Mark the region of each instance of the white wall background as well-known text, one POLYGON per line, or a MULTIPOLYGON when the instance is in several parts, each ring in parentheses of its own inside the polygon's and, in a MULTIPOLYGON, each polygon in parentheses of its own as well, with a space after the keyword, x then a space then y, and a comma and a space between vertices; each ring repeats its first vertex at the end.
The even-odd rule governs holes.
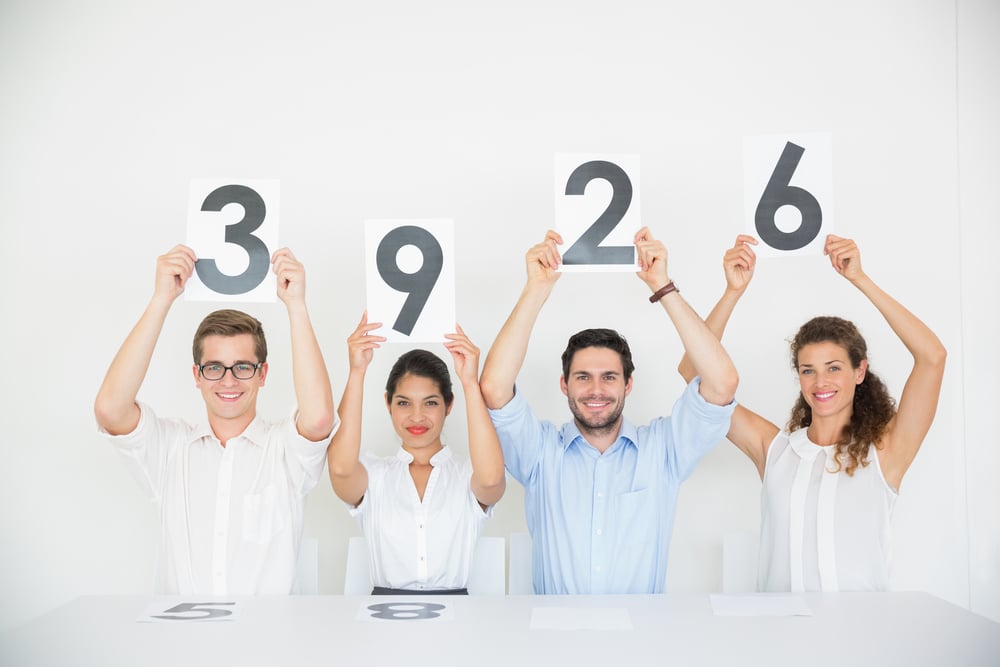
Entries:
MULTIPOLYGON (((95 430, 91 404, 109 361, 150 297, 155 256, 184 240, 188 182, 211 176, 282 179, 281 238, 307 265, 311 310, 338 396, 345 378, 345 340, 364 307, 362 220, 377 217, 453 217, 456 222, 458 319, 485 351, 523 286, 523 253, 552 224, 552 155, 557 152, 637 152, 642 158, 642 217, 670 248, 671 273, 695 308, 706 314, 723 287, 720 257, 741 226, 743 136, 819 130, 833 133, 835 213, 839 233, 858 239, 868 273, 937 331, 951 353, 937 419, 904 483, 896 515, 895 587, 927 591, 1000 620, 1000 442, 987 417, 993 405, 1000 277, 995 261, 998 238, 1000 7, 990 0, 686 2, 411 2, 333 3, 63 1, 5 0, 0 6, 0 347, 5 353, 1 404, 7 431, 0 444, 0 629, 83 594, 148 591, 157 529, 154 512, 95 430)), ((908 371, 908 355, 868 302, 818 258, 775 260, 762 265, 724 340, 743 374, 739 399, 776 422, 785 420, 796 390, 783 342, 810 315, 833 312, 855 320, 869 339, 873 364, 897 395, 908 371)), ((635 422, 666 412, 683 385, 674 370, 682 350, 662 311, 645 303, 645 287, 631 275, 570 275, 561 280, 536 329, 520 384, 542 416, 561 422, 569 416, 558 388, 558 357, 569 334, 586 326, 616 326, 632 341, 638 369, 627 412, 635 422)), ((720 590, 722 533, 757 528, 759 483, 751 463, 725 443, 707 458, 681 493, 668 578, 668 590, 720 590)), ((196 324, 215 304, 175 304, 140 398, 191 421, 204 413, 190 376, 189 343, 196 324)), ((319 538, 322 593, 340 592, 347 537, 359 533, 324 481, 310 496, 305 534, 319 538)), ((271 374, 260 403, 263 413, 283 413, 292 395, 285 314, 278 303, 251 307, 269 333, 271 374)), ((381 384, 400 347, 381 351, 370 371, 365 440, 378 452, 391 452, 395 438, 380 404, 381 384)), ((521 489, 513 482, 487 533, 501 536, 524 528, 521 489)), ((464 450, 461 409, 445 430, 448 441, 464 450)))

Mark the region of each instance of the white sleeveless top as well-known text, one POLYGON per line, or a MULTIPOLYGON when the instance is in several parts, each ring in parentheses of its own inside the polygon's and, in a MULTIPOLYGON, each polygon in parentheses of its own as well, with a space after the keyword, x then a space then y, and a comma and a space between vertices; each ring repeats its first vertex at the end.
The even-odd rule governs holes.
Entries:
POLYGON ((804 428, 791 433, 780 432, 770 444, 766 459, 761 500, 761 523, 758 588, 761 592, 848 591, 888 591, 891 533, 890 520, 897 493, 884 479, 874 447, 869 450, 867 466, 859 466, 850 477, 842 470, 833 474, 835 446, 822 447, 811 443, 804 428))

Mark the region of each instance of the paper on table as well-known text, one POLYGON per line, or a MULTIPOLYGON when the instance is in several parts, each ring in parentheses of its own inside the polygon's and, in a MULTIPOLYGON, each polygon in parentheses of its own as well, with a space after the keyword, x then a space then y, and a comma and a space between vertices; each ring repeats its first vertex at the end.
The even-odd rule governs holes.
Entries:
POLYGON ((534 607, 532 611, 530 629, 535 630, 633 630, 630 616, 627 610, 623 608, 574 608, 552 607, 534 607))
POLYGON ((812 612, 802 597, 795 595, 771 594, 725 595, 711 594, 710 598, 714 614, 718 616, 812 616, 812 612))

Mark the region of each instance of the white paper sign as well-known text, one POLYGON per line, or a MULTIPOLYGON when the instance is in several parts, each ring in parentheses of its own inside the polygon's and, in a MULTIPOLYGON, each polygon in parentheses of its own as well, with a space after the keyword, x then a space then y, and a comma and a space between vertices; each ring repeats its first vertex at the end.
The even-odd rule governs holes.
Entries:
POLYGON ((235 601, 218 601, 198 602, 184 601, 180 599, 161 599, 152 602, 136 620, 142 622, 177 624, 196 622, 212 622, 233 621, 237 620, 239 607, 235 601))
POLYGON ((711 594, 710 599, 714 615, 719 616, 812 616, 812 611, 801 596, 789 594, 763 594, 729 595, 711 594))
POLYGON ((637 271, 634 242, 635 233, 641 228, 639 188, 639 157, 635 155, 606 155, 556 154, 555 159, 555 229, 563 236, 564 245, 559 247, 563 262, 560 270, 568 272, 582 272, 637 271))
POLYGON ((436 602, 402 599, 397 598, 378 603, 366 602, 359 610, 357 617, 360 621, 397 623, 402 622, 433 622, 450 621, 454 619, 454 615, 450 606, 442 603, 436 602))
POLYGON ((367 306, 369 322, 382 322, 383 326, 375 332, 390 342, 445 342, 444 335, 455 331, 454 228, 451 219, 424 219, 420 220, 369 220, 365 222, 367 306))
POLYGON ((833 233, 832 140, 830 133, 814 133, 751 137, 744 138, 745 221, 744 231, 762 241, 754 249, 759 257, 799 255, 821 255, 827 234, 833 233))
POLYGON ((189 301, 272 302, 276 300, 276 280, 270 265, 270 255, 277 249, 280 195, 278 180, 214 179, 191 181, 188 211, 187 243, 197 255, 196 270, 185 287, 185 299, 189 301))

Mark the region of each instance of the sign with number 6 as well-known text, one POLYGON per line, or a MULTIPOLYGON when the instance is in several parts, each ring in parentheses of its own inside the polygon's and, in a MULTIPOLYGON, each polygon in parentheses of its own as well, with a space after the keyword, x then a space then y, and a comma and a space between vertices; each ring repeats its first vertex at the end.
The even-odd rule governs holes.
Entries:
POLYGON ((443 342, 445 334, 455 330, 455 295, 453 223, 450 219, 426 220, 366 220, 366 276, 368 321, 384 323, 377 333, 391 342, 443 342))
POLYGON ((745 212, 744 231, 762 241, 754 250, 759 256, 821 254, 827 234, 833 233, 832 168, 832 141, 829 133, 750 137, 744 140, 745 212))
POLYGON ((277 249, 279 198, 279 182, 275 180, 255 180, 218 179, 192 181, 189 196, 187 242, 198 258, 195 271, 185 287, 185 299, 190 301, 269 302, 276 300, 276 280, 270 269, 270 253, 277 249))

